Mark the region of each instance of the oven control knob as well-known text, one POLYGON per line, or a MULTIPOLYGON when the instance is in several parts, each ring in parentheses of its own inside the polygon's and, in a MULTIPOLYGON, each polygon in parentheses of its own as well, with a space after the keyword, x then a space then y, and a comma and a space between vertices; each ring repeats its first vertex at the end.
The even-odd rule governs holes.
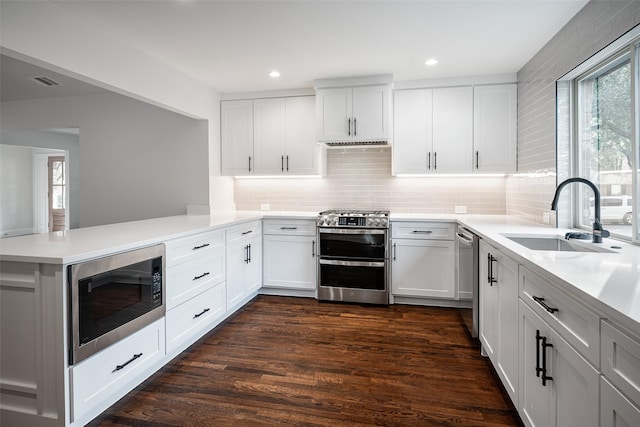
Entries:
POLYGON ((386 227, 387 225, 387 221, 386 219, 382 219, 381 222, 381 226, 386 227))
POLYGON ((380 226, 380 219, 376 219, 375 218, 374 223, 376 227, 379 226, 380 226))

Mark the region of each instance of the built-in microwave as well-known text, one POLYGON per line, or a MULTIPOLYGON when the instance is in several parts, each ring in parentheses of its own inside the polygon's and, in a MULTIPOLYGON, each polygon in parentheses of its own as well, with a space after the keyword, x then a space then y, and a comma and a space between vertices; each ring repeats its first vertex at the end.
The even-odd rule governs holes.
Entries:
POLYGON ((165 313, 164 294, 164 245, 160 244, 69 266, 70 338, 69 364, 76 364, 114 343, 163 317, 165 313))

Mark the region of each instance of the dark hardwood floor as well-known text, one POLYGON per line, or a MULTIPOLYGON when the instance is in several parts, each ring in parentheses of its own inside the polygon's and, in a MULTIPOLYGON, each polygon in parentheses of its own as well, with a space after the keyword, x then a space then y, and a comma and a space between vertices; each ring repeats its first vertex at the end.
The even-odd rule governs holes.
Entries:
POLYGON ((259 296, 92 422, 91 426, 251 426, 255 425, 332 426, 519 426, 518 416, 508 404, 487 361, 479 355, 479 348, 467 334, 457 310, 400 305, 386 307, 318 302, 314 299, 259 296))

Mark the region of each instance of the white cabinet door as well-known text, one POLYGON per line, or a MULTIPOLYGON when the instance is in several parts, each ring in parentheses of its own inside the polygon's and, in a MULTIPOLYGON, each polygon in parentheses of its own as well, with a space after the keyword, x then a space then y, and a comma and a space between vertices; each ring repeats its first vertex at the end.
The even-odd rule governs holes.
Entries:
POLYGON ((316 115, 317 137, 317 141, 343 141, 351 138, 351 129, 350 122, 352 115, 352 88, 336 88, 334 89, 318 89, 316 92, 316 115))
POLYGON ((440 173, 470 173, 472 170, 473 125, 473 87, 458 87, 456 88, 441 88, 433 89, 433 136, 432 171, 440 173))
POLYGON ((512 84, 502 85, 478 86, 474 88, 474 171, 482 173, 507 173, 515 171, 516 163, 517 115, 517 84, 512 84))
POLYGON ((513 402, 517 404, 519 367, 518 322, 519 318, 518 305, 518 264, 510 258, 499 252, 495 252, 494 275, 497 281, 499 303, 498 308, 498 353, 496 370, 513 402))
POLYGON ((315 246, 315 237, 307 236, 275 235, 265 235, 263 239, 264 257, 263 286, 268 287, 312 290, 316 288, 316 269, 315 246))
POLYGON ((253 172, 253 140, 254 136, 253 131, 253 100, 242 100, 240 101, 225 101, 221 102, 221 148, 222 154, 221 165, 222 175, 245 175, 253 172))
POLYGON ((381 86, 366 86, 353 88, 352 103, 352 137, 357 140, 367 141, 374 140, 387 140, 389 137, 389 104, 390 90, 388 85, 381 86))
POLYGON ((254 146, 255 162, 254 172, 257 174, 280 174, 284 172, 285 168, 285 157, 286 153, 285 138, 285 98, 272 98, 270 99, 257 99, 253 101, 254 107, 254 119, 253 123, 254 131, 254 146))
POLYGON ((297 175, 314 174, 319 174, 318 157, 318 145, 315 138, 316 134, 315 113, 315 97, 311 96, 304 96, 300 97, 285 98, 285 138, 286 144, 285 161, 286 173, 297 175))
POLYGON ((499 329, 499 289, 491 274, 491 269, 493 268, 491 254, 494 249, 483 241, 480 241, 479 254, 479 338, 485 352, 495 366, 498 361, 499 329))
POLYGON ((247 244, 243 242, 239 242, 228 246, 226 256, 227 261, 226 296, 226 303, 227 313, 237 308, 243 299, 245 292, 244 275, 244 271, 248 258, 247 244))
POLYGON ((640 425, 640 409, 633 404, 630 400, 623 395, 615 388, 603 377, 601 377, 600 418, 600 427, 631 427, 640 425))
POLYGON ((244 267, 243 278, 245 289, 245 296, 258 291, 262 284, 262 237, 257 236, 248 241, 248 261, 244 267))
POLYGON ((455 298, 455 243, 451 241, 398 239, 393 241, 392 272, 392 291, 394 295, 403 296, 422 297, 445 298, 451 299, 455 298))
POLYGON ((428 161, 427 157, 431 150, 432 144, 432 90, 426 89, 418 90, 403 90, 394 92, 394 115, 393 174, 423 174, 428 172, 428 161))
POLYGON ((599 427, 599 376, 597 371, 572 347, 564 340, 522 301, 520 301, 521 354, 523 362, 520 379, 520 414, 526 426, 562 427, 599 427))

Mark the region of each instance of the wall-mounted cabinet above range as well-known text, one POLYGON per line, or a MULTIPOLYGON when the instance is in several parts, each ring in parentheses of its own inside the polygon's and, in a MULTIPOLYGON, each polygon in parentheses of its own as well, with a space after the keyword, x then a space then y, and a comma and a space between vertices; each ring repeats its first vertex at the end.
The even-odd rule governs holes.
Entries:
POLYGON ((391 101, 392 75, 358 78, 336 79, 327 79, 317 80, 313 83, 316 90, 316 115, 317 137, 318 142, 331 146, 356 145, 374 144, 379 145, 387 145, 391 137, 391 101))
POLYGON ((517 87, 515 84, 464 86, 396 90, 394 94, 394 129, 393 174, 434 174, 507 173, 515 171, 516 153, 516 120, 517 112, 516 95, 517 87))
POLYGON ((315 142, 315 96, 296 96, 272 98, 221 101, 221 130, 222 174, 235 176, 258 175, 321 175, 321 151, 315 142))

